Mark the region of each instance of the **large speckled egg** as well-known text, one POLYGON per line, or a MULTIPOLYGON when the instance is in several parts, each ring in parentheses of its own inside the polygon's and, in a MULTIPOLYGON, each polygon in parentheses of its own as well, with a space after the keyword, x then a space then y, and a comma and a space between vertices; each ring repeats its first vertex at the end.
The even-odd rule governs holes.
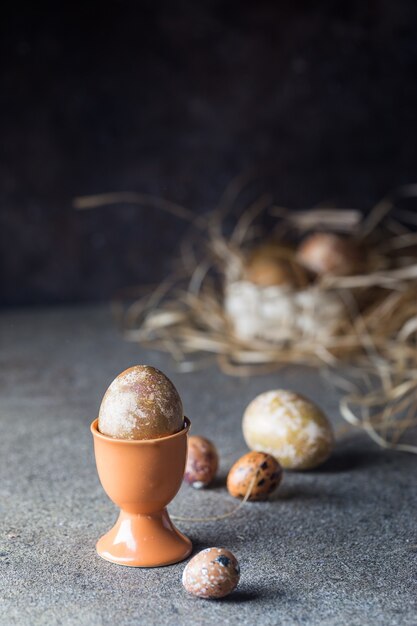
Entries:
POLYGON ((359 272, 363 265, 363 256, 356 244, 349 239, 345 238, 333 233, 316 233, 307 237, 300 245, 297 252, 297 260, 306 268, 319 275, 351 275, 359 272))
POLYGON ((274 456, 283 468, 298 470, 312 469, 325 461, 332 451, 334 439, 331 425, 325 415, 318 406, 296 393, 284 390, 274 390, 260 394, 248 406, 243 417, 243 434, 249 448, 253 450, 266 452, 274 456))
POLYGON ((137 365, 126 370, 117 376, 106 391, 100 407, 98 421, 98 428, 101 433, 114 438, 133 440, 138 440, 159 438, 179 432, 184 426, 184 420, 182 403, 179 395, 174 385, 159 369, 146 365, 137 365))
POLYGON ((283 472, 281 467, 274 457, 269 454, 262 452, 255 452, 253 451, 246 454, 236 461, 230 470, 227 479, 227 487, 229 492, 233 497, 244 498, 249 491, 250 494, 248 500, 252 501, 265 499, 277 488, 281 481, 283 472))
POLYGON ((208 486, 213 480, 216 474, 218 467, 218 456, 217 451, 213 443, 209 440, 200 436, 190 436, 188 439, 188 450, 186 467, 184 477, 185 482, 198 489, 208 486))
POLYGON ((212 599, 225 597, 229 594, 237 587, 240 576, 240 568, 237 560, 233 554, 227 549, 214 547, 205 549, 192 558, 184 569, 182 580, 185 589, 191 594, 201 598, 212 599))

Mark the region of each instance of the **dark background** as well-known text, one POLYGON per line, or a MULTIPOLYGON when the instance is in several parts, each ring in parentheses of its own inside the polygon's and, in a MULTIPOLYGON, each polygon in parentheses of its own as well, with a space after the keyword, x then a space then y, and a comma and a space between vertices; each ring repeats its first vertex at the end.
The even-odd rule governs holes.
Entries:
POLYGON ((229 180, 249 167, 259 167, 259 185, 272 192, 278 204, 300 209, 324 202, 365 209, 400 184, 415 182, 417 142, 417 7, 416 1, 338 1, 187 1, 31 4, 7 3, 1 21, 0 303, 6 305, 34 304, 107 298, 122 286, 160 280, 167 273, 179 238, 184 232, 185 224, 153 209, 120 206, 81 213, 71 207, 74 195, 127 190, 151 193, 182 203, 197 212, 212 209, 229 180))

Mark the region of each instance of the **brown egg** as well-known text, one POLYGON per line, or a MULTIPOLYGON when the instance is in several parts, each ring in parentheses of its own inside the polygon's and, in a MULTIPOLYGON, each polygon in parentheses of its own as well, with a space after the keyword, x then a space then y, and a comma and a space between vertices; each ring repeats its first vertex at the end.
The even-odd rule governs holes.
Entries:
POLYGON ((137 365, 122 372, 110 385, 104 396, 100 407, 98 421, 98 428, 101 433, 111 437, 132 440, 137 440, 159 438, 179 432, 184 426, 184 420, 182 403, 179 395, 173 383, 158 369, 145 365, 137 365))
POLYGON ((283 473, 280 465, 273 456, 262 452, 249 452, 236 461, 229 472, 227 480, 227 487, 230 494, 235 497, 240 498, 244 498, 250 488, 251 490, 248 500, 254 501, 266 499, 281 483, 283 473))
POLYGON ((363 265, 363 255, 353 241, 339 235, 331 233, 316 233, 307 237, 300 245, 297 252, 297 259, 301 265, 319 275, 351 275, 360 272, 363 265))
POLYGON ((188 450, 186 468, 183 480, 195 488, 202 488, 207 486, 211 483, 215 476, 218 468, 218 456, 217 451, 213 443, 209 440, 200 436, 190 436, 188 439, 188 450))
POLYGON ((295 282, 291 266, 286 262, 279 259, 275 259, 267 256, 258 255, 249 260, 244 270, 244 278, 250 282, 262 287, 275 286, 295 286, 295 282))
POLYGON ((233 591, 237 587, 240 576, 240 568, 237 560, 233 554, 228 550, 224 548, 216 548, 215 547, 205 549, 192 558, 184 569, 182 580, 184 588, 191 594, 201 598, 212 599, 225 597, 233 591))

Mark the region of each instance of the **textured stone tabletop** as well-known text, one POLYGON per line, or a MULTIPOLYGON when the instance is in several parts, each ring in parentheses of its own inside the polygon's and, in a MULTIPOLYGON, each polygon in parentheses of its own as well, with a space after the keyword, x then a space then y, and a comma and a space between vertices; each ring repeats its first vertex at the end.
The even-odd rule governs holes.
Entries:
POLYGON ((183 564, 153 570, 122 568, 101 560, 95 553, 95 541, 115 520, 116 510, 101 488, 96 474, 89 424, 96 415, 102 394, 115 375, 132 364, 148 362, 164 370, 177 385, 192 423, 192 433, 208 436, 217 444, 221 457, 220 478, 212 489, 198 492, 184 486, 170 508, 173 514, 202 517, 226 512, 236 504, 224 489, 224 478, 232 462, 246 451, 240 425, 242 412, 253 396, 269 388, 286 387, 301 391, 322 405, 336 425, 339 421, 337 396, 319 374, 311 370, 287 369, 268 376, 248 379, 227 378, 214 368, 190 374, 177 374, 166 357, 121 340, 106 309, 52 309, 47 311, 3 313, 0 318, 0 413, 1 435, 0 478, 0 624, 5 625, 74 625, 181 624, 340 625, 417 625, 416 596, 416 458, 409 454, 380 451, 365 435, 353 432, 342 438, 332 459, 320 470, 308 473, 287 473, 282 486, 270 502, 247 504, 233 517, 216 522, 178 524, 192 539, 196 550, 220 544, 232 550, 241 562, 242 575, 239 590, 224 601, 206 601, 187 596, 181 585, 183 564))

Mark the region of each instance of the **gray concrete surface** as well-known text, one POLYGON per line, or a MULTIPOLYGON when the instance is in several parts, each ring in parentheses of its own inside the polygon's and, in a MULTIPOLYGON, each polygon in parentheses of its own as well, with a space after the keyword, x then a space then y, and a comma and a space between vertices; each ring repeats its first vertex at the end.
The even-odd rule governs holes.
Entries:
POLYGON ((95 469, 89 425, 96 414, 103 391, 118 372, 137 362, 151 362, 166 371, 176 382, 194 430, 215 440, 221 455, 220 477, 213 489, 198 492, 184 486, 171 507, 171 512, 195 517, 225 512, 235 504, 224 488, 224 478, 231 463, 246 450, 240 427, 241 412, 255 394, 275 386, 293 387, 320 402, 338 424, 337 395, 314 371, 288 369, 269 376, 245 380, 224 377, 215 369, 185 375, 174 372, 164 355, 151 353, 121 340, 106 309, 54 309, 49 311, 4 313, 0 317, 0 452, 0 624, 5 625, 74 625, 183 624, 342 625, 416 625, 416 457, 380 450, 362 434, 350 433, 339 444, 332 460, 318 472, 287 474, 281 489, 270 502, 249 504, 234 517, 218 522, 178 524, 194 540, 195 550, 214 545, 226 545, 240 559, 242 574, 239 590, 224 601, 206 601, 187 596, 181 585, 182 564, 154 570, 120 568, 96 557, 95 540, 112 525, 117 512, 99 484, 95 469))

